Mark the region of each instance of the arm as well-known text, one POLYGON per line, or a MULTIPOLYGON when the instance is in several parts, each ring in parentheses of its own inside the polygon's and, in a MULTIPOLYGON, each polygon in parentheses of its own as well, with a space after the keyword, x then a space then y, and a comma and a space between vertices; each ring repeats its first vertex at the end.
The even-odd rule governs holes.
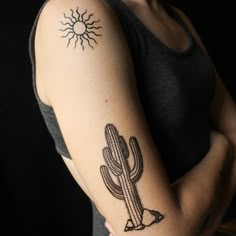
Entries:
POLYGON ((220 177, 219 172, 222 165, 228 157, 228 141, 220 134, 214 136, 211 148, 204 159, 186 175, 180 186, 174 191, 167 177, 158 149, 154 143, 139 100, 138 92, 136 88, 134 70, 129 50, 122 30, 116 18, 108 6, 99 1, 89 0, 74 1, 70 0, 50 1, 45 8, 38 26, 38 35, 40 50, 37 50, 38 73, 45 82, 46 90, 55 113, 65 141, 74 162, 93 200, 102 214, 110 222, 117 236, 127 235, 127 231, 134 230, 133 235, 147 236, 161 235, 170 236, 175 235, 188 236, 197 235, 202 221, 205 216, 219 186, 220 177), (77 42, 76 35, 72 41, 73 32, 83 32, 83 25, 73 25, 77 18, 76 11, 78 5, 80 14, 87 9, 86 19, 94 12, 94 16, 90 22, 100 19, 93 30, 96 32, 93 36, 97 43, 89 41, 94 48, 93 50, 85 40, 77 42), (64 26, 68 26, 71 39, 60 37, 67 34, 64 26), (68 19, 69 14, 73 20, 68 19), (67 13, 63 18, 63 12, 67 13))
MULTIPOLYGON (((236 158, 236 105, 231 96, 224 85, 222 80, 217 72, 215 67, 212 62, 212 66, 214 67, 216 76, 216 88, 214 96, 210 113, 212 122, 216 129, 220 132, 227 137, 231 144, 234 155, 236 158)), ((205 230, 202 235, 210 235, 216 228, 219 224, 225 213, 231 201, 235 194, 236 186, 236 161, 234 160, 232 164, 230 169, 228 169, 228 175, 226 179, 225 177, 224 188, 219 195, 217 200, 215 201, 215 205, 212 209, 211 215, 209 216, 208 221, 205 226, 205 230)), ((194 28, 188 17, 179 9, 175 8, 179 13, 185 21, 200 46, 206 54, 209 57, 206 49, 197 32, 194 28)))
MULTIPOLYGON (((210 110, 211 114, 212 121, 215 126, 215 128, 224 134, 231 142, 233 146, 235 151, 236 151, 236 104, 233 99, 229 92, 227 90, 214 65, 212 61, 211 61, 215 71, 216 79, 216 88, 215 93, 212 104, 211 111, 210 110)), ((191 31, 197 42, 202 49, 209 58, 211 60, 209 56, 206 48, 197 32, 188 17, 179 9, 174 7, 175 9, 180 15, 184 20, 187 25, 191 31)))
MULTIPOLYGON (((216 72, 217 78, 217 82, 215 96, 212 105, 211 116, 213 123, 217 129, 221 132, 228 138, 232 145, 233 151, 234 156, 236 157, 236 106, 232 98, 224 86, 224 85, 218 74, 216 72)), ((215 206, 212 210, 211 216, 208 221, 203 232, 203 236, 211 235, 220 223, 224 215, 232 200, 235 196, 236 186, 236 160, 232 164, 231 168, 228 173, 228 177, 225 180, 224 185, 223 183, 224 188, 219 196, 217 201, 215 202, 215 206)))

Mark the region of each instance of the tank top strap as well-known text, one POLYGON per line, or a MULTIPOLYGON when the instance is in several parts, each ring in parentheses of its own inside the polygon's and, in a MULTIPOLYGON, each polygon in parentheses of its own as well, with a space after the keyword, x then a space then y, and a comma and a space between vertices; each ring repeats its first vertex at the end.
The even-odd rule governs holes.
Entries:
POLYGON ((186 23, 176 10, 166 1, 164 0, 159 0, 160 2, 163 6, 169 15, 175 19, 187 32, 193 42, 194 40, 194 35, 193 37, 192 33, 189 28, 186 24, 186 23))
POLYGON ((142 32, 136 23, 134 18, 132 16, 127 8, 127 6, 120 0, 104 0, 112 9, 113 11, 117 16, 125 35, 125 37, 127 40, 128 46, 130 49, 133 60, 137 63, 142 54, 145 50, 145 44, 144 35, 142 35, 142 32))

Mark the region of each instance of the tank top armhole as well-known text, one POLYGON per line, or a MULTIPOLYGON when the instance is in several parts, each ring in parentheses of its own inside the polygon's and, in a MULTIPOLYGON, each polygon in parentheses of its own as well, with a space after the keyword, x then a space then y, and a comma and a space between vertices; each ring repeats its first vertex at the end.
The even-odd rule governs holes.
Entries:
POLYGON ((41 104, 49 109, 52 108, 53 107, 45 103, 41 100, 37 91, 36 84, 36 68, 35 51, 35 37, 38 21, 41 13, 45 6, 48 2, 50 0, 46 0, 40 8, 33 23, 30 33, 28 44, 28 48, 32 67, 32 81, 33 89, 36 99, 39 104, 41 104))

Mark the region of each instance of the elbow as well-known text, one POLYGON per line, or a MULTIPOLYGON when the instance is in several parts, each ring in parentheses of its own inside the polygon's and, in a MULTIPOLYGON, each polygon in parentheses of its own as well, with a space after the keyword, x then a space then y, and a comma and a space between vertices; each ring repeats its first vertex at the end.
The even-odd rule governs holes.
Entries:
POLYGON ((177 223, 170 234, 170 236, 200 236, 200 233, 203 225, 207 217, 204 215, 203 214, 201 219, 201 216, 199 219, 199 214, 196 210, 194 213, 194 211, 190 214, 185 214, 182 210, 179 214, 179 219, 177 222, 177 223))
POLYGON ((204 225, 208 217, 207 216, 203 216, 202 219, 197 219, 196 221, 197 212, 196 215, 193 211, 192 215, 186 216, 188 215, 179 215, 180 218, 173 224, 171 224, 168 226, 166 227, 168 228, 165 232, 161 233, 157 234, 159 235, 172 236, 200 236, 204 225))
MULTIPOLYGON (((164 236, 198 236, 200 235, 201 223, 197 224, 194 220, 179 212, 176 212, 170 215, 166 215, 165 219, 158 224, 152 224, 152 226, 148 227, 143 231, 146 231, 143 235, 155 236, 157 235, 164 236)), ((106 220, 105 225, 107 229, 108 229, 111 234, 109 235, 119 236, 126 235, 126 233, 117 231, 113 229, 113 227, 106 220)), ((134 236, 138 235, 142 235, 143 234, 139 234, 142 230, 138 230, 138 231, 136 235, 134 230, 133 234, 134 236)))
POLYGON ((200 222, 197 224, 196 225, 196 221, 192 221, 191 219, 188 219, 183 216, 179 219, 178 220, 177 218, 175 223, 167 223, 165 229, 164 228, 156 231, 156 233, 152 235, 169 236, 200 236, 201 234, 202 224, 203 226, 204 222, 200 222))

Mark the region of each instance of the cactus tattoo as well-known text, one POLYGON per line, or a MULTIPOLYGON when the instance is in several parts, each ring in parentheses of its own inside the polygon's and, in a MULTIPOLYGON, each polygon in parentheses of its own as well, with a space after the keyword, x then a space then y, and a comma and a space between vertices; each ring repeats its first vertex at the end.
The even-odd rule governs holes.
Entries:
POLYGON ((103 148, 102 152, 106 165, 102 165, 100 168, 100 172, 103 179, 105 185, 112 195, 117 198, 124 201, 130 218, 128 220, 124 229, 124 231, 141 230, 148 226, 159 222, 164 219, 164 215, 157 211, 143 208, 135 183, 140 179, 143 171, 143 163, 142 156, 139 145, 136 138, 134 136, 129 138, 129 144, 132 154, 134 158, 134 165, 132 169, 129 167, 128 159, 130 155, 128 147, 123 136, 119 135, 117 128, 112 124, 107 124, 105 128, 105 135, 106 141, 108 146, 103 148), (117 183, 114 182, 110 174, 110 171, 117 179, 117 183))

